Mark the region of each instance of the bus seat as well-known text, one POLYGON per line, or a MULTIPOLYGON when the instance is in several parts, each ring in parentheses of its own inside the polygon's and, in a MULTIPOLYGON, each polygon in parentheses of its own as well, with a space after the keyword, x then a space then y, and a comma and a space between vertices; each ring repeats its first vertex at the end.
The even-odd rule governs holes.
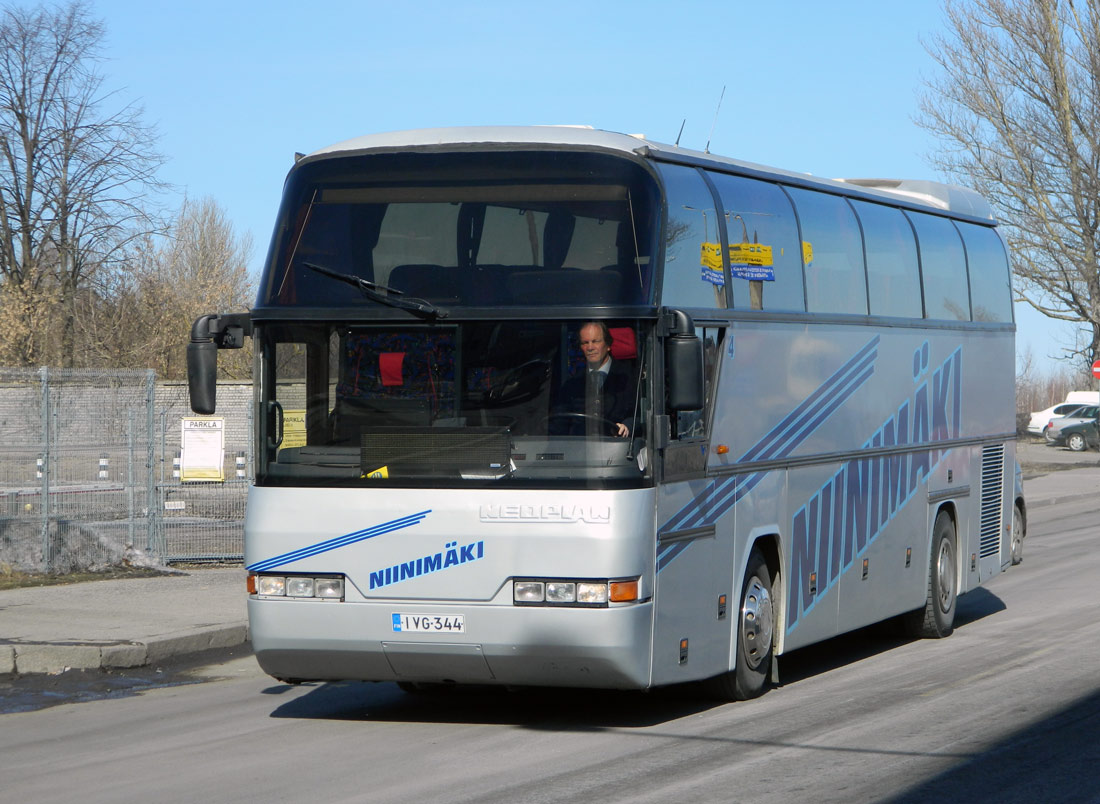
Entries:
POLYGON ((604 266, 599 270, 618 276, 620 283, 620 290, 617 302, 635 304, 644 302, 644 288, 641 283, 641 276, 637 268, 615 264, 604 266))
POLYGON ((536 270, 513 274, 507 279, 508 291, 514 304, 560 305, 586 303, 613 303, 618 300, 620 278, 614 274, 565 268, 560 270, 536 270))
POLYGON ((549 269, 559 269, 563 267, 571 244, 576 223, 576 219, 572 214, 560 209, 554 209, 548 215, 545 224, 543 235, 543 264, 549 269))
POLYGON ((405 264, 396 266, 391 271, 386 284, 410 296, 435 301, 456 301, 461 298, 459 277, 463 273, 457 268, 432 264, 405 264))
POLYGON ((451 415, 455 371, 454 336, 449 332, 379 332, 352 333, 345 344, 343 379, 336 387, 336 396, 357 399, 403 398, 429 400, 432 411, 440 415, 451 415))
POLYGON ((514 269, 510 266, 495 264, 479 264, 474 266, 468 276, 469 296, 466 303, 476 306, 491 306, 499 304, 505 300, 507 291, 505 286, 507 278, 514 269))
POLYGON ((454 338, 450 332, 422 333, 403 331, 376 331, 350 334, 345 343, 343 379, 336 387, 332 421, 332 444, 357 446, 361 428, 383 426, 429 426, 435 417, 454 417, 454 338))

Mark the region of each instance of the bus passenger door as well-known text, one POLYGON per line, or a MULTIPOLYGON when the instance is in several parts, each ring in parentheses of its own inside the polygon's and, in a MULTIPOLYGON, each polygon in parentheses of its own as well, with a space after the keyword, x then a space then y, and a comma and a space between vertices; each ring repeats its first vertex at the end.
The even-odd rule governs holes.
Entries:
POLYGON ((731 619, 736 613, 736 603, 731 592, 733 583, 732 512, 717 521, 710 520, 716 479, 706 477, 710 424, 723 328, 696 328, 703 341, 707 402, 703 410, 670 414, 670 441, 662 451, 657 499, 657 546, 653 664, 652 678, 654 685, 675 683, 709 677, 729 670, 731 619))

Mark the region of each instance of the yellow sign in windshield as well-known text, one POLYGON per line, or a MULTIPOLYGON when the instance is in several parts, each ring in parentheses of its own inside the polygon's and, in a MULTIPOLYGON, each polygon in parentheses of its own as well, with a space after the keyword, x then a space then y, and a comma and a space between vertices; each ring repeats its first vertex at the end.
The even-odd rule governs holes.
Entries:
POLYGON ((306 446, 307 438, 304 409, 286 409, 283 415, 283 436, 280 449, 306 446))
POLYGON ((718 271, 721 271, 723 267, 721 257, 721 246, 716 243, 707 243, 705 242, 701 244, 701 262, 702 266, 718 271))
MULTIPOLYGON (((773 254, 772 246, 758 243, 737 243, 728 245, 728 253, 731 275, 736 278, 752 280, 774 281, 773 254)), ((721 247, 718 243, 701 243, 701 261, 703 268, 716 272, 722 272, 721 247)), ((709 278, 706 269, 703 277, 718 284, 722 284, 709 278)))
POLYGON ((773 266, 772 247, 769 245, 751 243, 729 244, 729 256, 731 265, 773 266))

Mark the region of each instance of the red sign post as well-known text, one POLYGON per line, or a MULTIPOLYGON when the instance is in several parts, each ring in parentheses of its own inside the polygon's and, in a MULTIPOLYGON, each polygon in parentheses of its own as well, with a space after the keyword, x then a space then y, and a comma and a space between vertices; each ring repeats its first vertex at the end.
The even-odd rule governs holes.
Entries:
POLYGON ((1094 377, 1100 379, 1100 360, 1096 360, 1092 365, 1092 373, 1094 377))

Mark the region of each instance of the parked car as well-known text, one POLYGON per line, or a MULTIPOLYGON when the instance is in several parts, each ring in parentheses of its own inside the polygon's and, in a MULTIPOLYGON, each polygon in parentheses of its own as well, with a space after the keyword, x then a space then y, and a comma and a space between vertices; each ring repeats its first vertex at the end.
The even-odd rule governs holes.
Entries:
POLYGON ((1096 420, 1100 410, 1098 406, 1087 405, 1081 406, 1065 415, 1051 419, 1043 430, 1043 434, 1049 446, 1059 446, 1066 442, 1061 432, 1067 427, 1079 423, 1096 420))
POLYGON ((1032 434, 1037 435, 1042 435, 1045 428, 1051 419, 1064 416, 1080 408, 1082 404, 1074 402, 1063 402, 1043 410, 1031 413, 1027 431, 1032 434))
POLYGON ((1073 451, 1083 451, 1087 449, 1100 447, 1100 426, 1096 420, 1092 419, 1079 422, 1062 427, 1056 435, 1056 441, 1051 441, 1048 435, 1048 445, 1063 444, 1073 451))

